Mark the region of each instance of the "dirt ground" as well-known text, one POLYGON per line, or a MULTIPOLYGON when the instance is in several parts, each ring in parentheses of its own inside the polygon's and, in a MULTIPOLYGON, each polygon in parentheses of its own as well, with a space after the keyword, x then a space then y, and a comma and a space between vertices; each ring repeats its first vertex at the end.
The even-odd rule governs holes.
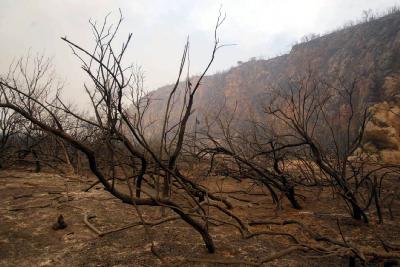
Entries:
MULTIPOLYGON (((27 171, 0 171, 0 266, 161 266, 165 265, 151 253, 151 244, 143 226, 138 226, 114 233, 99 237, 84 223, 84 213, 89 214, 90 222, 102 231, 115 229, 139 220, 135 209, 115 199, 99 185, 88 192, 82 192, 88 185, 80 177, 65 177, 52 173, 34 173, 27 171), (64 229, 55 231, 51 228, 61 213, 68 226, 64 229)), ((272 219, 276 220, 291 219, 299 220, 312 229, 330 237, 340 239, 337 223, 339 221, 344 235, 348 241, 376 247, 380 246, 377 236, 389 242, 398 242, 400 235, 400 205, 394 205, 395 220, 389 220, 385 212, 385 223, 381 225, 377 224, 373 216, 369 225, 358 225, 344 212, 339 201, 328 192, 323 192, 317 199, 317 194, 304 191, 305 200, 300 201, 304 208, 300 211, 295 211, 285 203, 282 210, 276 210, 268 196, 234 193, 230 201, 235 205, 233 212, 246 221, 272 219)), ((188 262, 180 264, 186 257, 217 259, 221 258, 254 261, 290 246, 288 239, 282 236, 259 236, 244 240, 235 228, 228 226, 212 227, 210 231, 216 246, 216 254, 208 254, 199 235, 180 219, 150 228, 150 236, 154 242, 156 251, 166 262, 180 266, 231 266, 221 264, 188 262)), ((344 257, 315 257, 311 253, 296 252, 265 264, 265 266, 346 266, 349 260, 344 257)), ((223 191, 243 190, 249 188, 249 183, 220 178, 211 178, 203 183, 214 191, 222 185, 223 191)), ((300 230, 294 226, 279 226, 278 230, 301 236, 300 230)), ((140 207, 145 218, 154 217, 157 212, 156 208, 148 207, 140 207)), ((260 226, 256 229, 271 229, 266 226, 260 226)))

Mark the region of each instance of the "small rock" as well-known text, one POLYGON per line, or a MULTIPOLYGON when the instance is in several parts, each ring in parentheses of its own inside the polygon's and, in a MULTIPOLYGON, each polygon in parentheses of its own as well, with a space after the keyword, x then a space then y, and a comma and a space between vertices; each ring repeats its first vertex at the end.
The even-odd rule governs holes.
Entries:
POLYGON ((52 229, 55 230, 65 229, 67 226, 67 225, 64 220, 64 218, 62 214, 61 213, 58 217, 57 222, 53 224, 52 229))

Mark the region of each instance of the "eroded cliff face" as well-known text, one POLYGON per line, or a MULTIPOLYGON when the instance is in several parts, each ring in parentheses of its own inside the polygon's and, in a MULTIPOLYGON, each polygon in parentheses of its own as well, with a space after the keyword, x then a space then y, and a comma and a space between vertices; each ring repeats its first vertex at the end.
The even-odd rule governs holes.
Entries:
MULTIPOLYGON (((337 31, 301 44, 295 45, 289 54, 266 60, 254 60, 243 63, 225 72, 212 75, 205 77, 196 97, 194 105, 195 111, 191 119, 190 127, 194 127, 196 119, 201 122, 210 114, 214 114, 222 108, 224 113, 228 114, 234 112, 238 127, 243 127, 248 119, 262 120, 265 115, 263 111, 271 99, 271 88, 276 88, 285 83, 289 77, 302 74, 310 68, 321 77, 357 77, 360 81, 360 91, 357 97, 357 101, 371 105, 376 114, 368 125, 365 143, 365 149, 372 151, 378 151, 382 157, 389 158, 400 153, 400 131, 398 117, 400 86, 400 13, 397 12, 375 20, 337 31), (386 135, 388 144, 382 145, 380 139, 386 135)), ((155 130, 159 127, 161 120, 160 114, 164 113, 166 100, 172 85, 160 88, 150 94, 154 100, 148 115, 151 121, 156 121, 153 126, 155 130)), ((184 82, 178 86, 181 93, 175 98, 176 106, 180 106, 183 102, 183 94, 184 82)), ((172 120, 177 121, 180 113, 180 109, 175 109, 171 114, 172 120)))
POLYGON ((400 99, 388 102, 387 100, 376 104, 371 107, 374 115, 367 126, 364 138, 363 151, 362 151, 376 156, 378 160, 384 160, 388 162, 396 163, 400 162, 400 99))

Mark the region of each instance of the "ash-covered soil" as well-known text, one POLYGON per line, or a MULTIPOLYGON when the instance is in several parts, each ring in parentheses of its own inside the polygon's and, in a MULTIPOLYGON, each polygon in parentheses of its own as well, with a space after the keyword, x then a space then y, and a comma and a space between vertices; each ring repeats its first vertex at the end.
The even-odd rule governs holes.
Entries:
MULTIPOLYGON (((234 266, 229 264, 224 264, 196 262, 184 262, 184 258, 230 259, 254 262, 261 258, 289 247, 291 243, 287 237, 263 235, 248 239, 243 239, 238 230, 231 226, 211 226, 210 231, 216 246, 216 254, 208 254, 199 234, 181 220, 176 220, 152 227, 148 227, 148 235, 142 225, 100 237, 85 224, 83 215, 88 214, 90 223, 103 232, 119 228, 140 220, 134 207, 122 203, 114 198, 99 185, 88 192, 82 192, 90 183, 84 178, 71 176, 65 177, 52 173, 32 173, 28 171, 0 171, 0 266, 163 266, 167 264, 178 266, 234 266), (53 225, 61 213, 68 227, 60 230, 54 230, 53 225), (155 252, 162 258, 163 262, 156 257, 150 248, 153 241, 155 252)), ((232 211, 245 221, 269 219, 273 220, 296 219, 321 234, 340 239, 337 222, 341 224, 341 229, 348 241, 367 246, 379 247, 378 237, 390 242, 398 242, 400 235, 400 227, 398 221, 400 214, 399 205, 394 205, 395 220, 389 220, 385 212, 385 223, 379 226, 372 217, 370 225, 360 225, 349 217, 337 199, 332 199, 332 193, 323 191, 318 198, 316 192, 304 191, 302 200, 303 210, 297 212, 285 204, 282 210, 277 210, 267 195, 248 195, 238 192, 231 195, 230 201, 236 206, 232 211)), ((265 264, 265 266, 347 266, 348 258, 338 256, 320 257, 316 254, 301 252, 295 252, 265 264)), ((234 191, 249 188, 249 184, 221 178, 211 178, 203 183, 215 192, 222 186, 223 191, 234 191)), ((304 235, 297 226, 257 226, 257 230, 273 230, 290 233, 301 239, 304 235)), ((152 207, 139 207, 146 220, 155 220, 159 213, 159 209, 152 207)), ((216 211, 212 211, 215 216, 222 216, 216 211)), ((174 215, 168 210, 167 216, 174 215)))

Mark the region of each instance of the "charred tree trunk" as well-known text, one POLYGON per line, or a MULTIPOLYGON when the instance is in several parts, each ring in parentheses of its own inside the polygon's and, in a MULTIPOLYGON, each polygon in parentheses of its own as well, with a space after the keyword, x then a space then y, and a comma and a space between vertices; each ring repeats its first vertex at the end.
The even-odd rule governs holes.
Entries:
POLYGON ((300 210, 301 209, 302 209, 301 205, 298 202, 296 198, 295 193, 294 186, 291 186, 287 188, 285 192, 285 195, 289 201, 292 207, 292 208, 300 210))
POLYGON ((352 215, 353 219, 361 221, 362 219, 367 225, 368 221, 369 223, 367 215, 365 213, 356 203, 352 202, 351 203, 352 211, 352 215))
POLYGON ((378 223, 381 224, 383 223, 383 219, 380 205, 379 201, 378 192, 377 193, 378 189, 376 187, 374 190, 374 200, 376 208, 377 215, 378 217, 378 223))
POLYGON ((140 173, 137 178, 136 181, 136 197, 139 198, 140 198, 141 192, 141 190, 143 178, 145 174, 147 167, 147 160, 146 162, 145 158, 141 158, 141 168, 140 173))
POLYGON ((40 161, 36 152, 37 151, 31 150, 31 152, 33 156, 36 161, 35 162, 35 172, 38 173, 42 170, 41 169, 40 161))
POLYGON ((347 266, 351 267, 355 267, 356 265, 356 261, 355 257, 351 256, 349 258, 349 265, 347 266))

